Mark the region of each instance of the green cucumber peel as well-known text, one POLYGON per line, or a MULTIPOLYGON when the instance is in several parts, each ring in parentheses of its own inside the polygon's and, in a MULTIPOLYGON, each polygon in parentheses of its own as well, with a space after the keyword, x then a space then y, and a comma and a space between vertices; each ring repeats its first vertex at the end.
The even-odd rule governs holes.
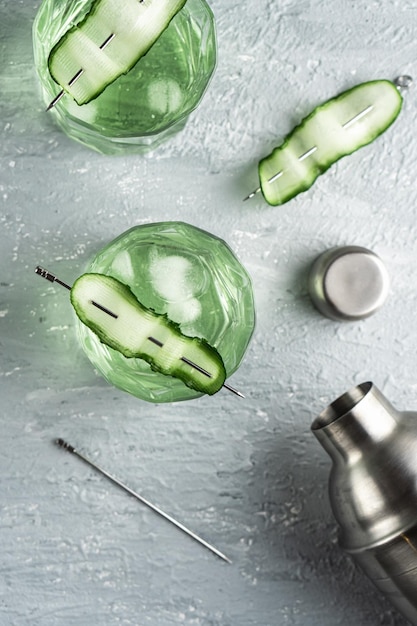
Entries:
POLYGON ((341 158, 350 154, 373 141, 393 123, 401 111, 403 99, 397 86, 389 80, 375 80, 358 85, 317 107, 297 126, 287 135, 282 144, 273 150, 271 154, 260 161, 258 169, 261 191, 266 201, 271 205, 275 206, 283 204, 311 187, 317 178, 341 158))
POLYGON ((123 74, 127 73, 148 51, 180 10, 185 6, 186 0, 101 0, 95 0, 90 10, 83 20, 68 30, 51 50, 48 60, 48 68, 52 77, 79 105, 86 104, 101 94, 105 88, 123 74), (107 46, 102 45, 113 35, 107 46))
POLYGON ((154 371, 180 379, 189 387, 199 392, 211 395, 217 392, 224 384, 226 377, 225 367, 219 352, 203 338, 184 335, 179 325, 168 318, 166 314, 160 314, 140 303, 128 285, 110 276, 96 273, 86 273, 79 277, 71 288, 70 299, 77 316, 99 339, 102 343, 119 352, 127 358, 137 358, 145 360, 154 371), (186 359, 209 373, 209 377, 181 359, 186 359))

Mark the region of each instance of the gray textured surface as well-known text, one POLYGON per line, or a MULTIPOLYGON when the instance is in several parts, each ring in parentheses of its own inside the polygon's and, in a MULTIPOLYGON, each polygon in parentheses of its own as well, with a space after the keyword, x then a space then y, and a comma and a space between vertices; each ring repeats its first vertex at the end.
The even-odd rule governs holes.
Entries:
POLYGON ((1 396, 0 513, 0 624, 18 626, 129 626, 236 626, 321 625, 403 626, 404 622, 339 550, 326 492, 329 462, 308 429, 317 412, 352 385, 371 378, 398 408, 417 408, 416 334, 415 330, 417 250, 415 163, 416 159, 416 90, 409 92, 401 119, 377 142, 335 165, 310 191, 281 208, 269 208, 260 197, 244 205, 241 200, 257 183, 256 164, 314 105, 361 80, 417 72, 417 13, 414 0, 360 2, 309 0, 213 0, 219 39, 219 64, 209 92, 183 132, 150 157, 102 157, 65 138, 43 110, 32 65, 31 26, 39 1, 0 0, 1 63, 0 70, 0 239, 2 266, 0 289, 1 396), (257 329, 245 361, 232 380, 248 394, 244 402, 226 393, 178 405, 150 406, 111 388, 94 372, 75 344, 71 310, 61 292, 54 297, 32 270, 39 262, 71 281, 98 247, 135 223, 179 218, 220 235, 231 245, 253 277, 257 308, 257 329), (381 255, 392 278, 391 294, 381 312, 361 323, 339 324, 321 317, 312 306, 306 292, 306 273, 313 259, 330 245, 361 244, 381 255), (65 438, 218 546, 233 559, 227 566, 51 443, 57 435, 65 438))

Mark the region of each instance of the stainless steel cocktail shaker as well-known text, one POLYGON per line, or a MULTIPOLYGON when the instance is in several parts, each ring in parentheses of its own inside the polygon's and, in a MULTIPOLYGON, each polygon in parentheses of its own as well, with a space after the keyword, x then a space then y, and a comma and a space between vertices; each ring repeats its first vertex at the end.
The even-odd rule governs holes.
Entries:
POLYGON ((330 498, 333 511, 340 528, 340 546, 350 553, 375 584, 413 625, 417 625, 417 412, 398 412, 372 383, 363 383, 341 396, 319 415, 312 424, 312 431, 333 460, 329 484, 330 498))

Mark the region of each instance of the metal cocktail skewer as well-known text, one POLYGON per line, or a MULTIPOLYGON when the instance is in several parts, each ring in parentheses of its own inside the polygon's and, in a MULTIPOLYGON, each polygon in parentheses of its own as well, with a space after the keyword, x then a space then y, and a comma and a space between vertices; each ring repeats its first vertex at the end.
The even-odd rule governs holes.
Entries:
POLYGON ((102 468, 86 457, 63 439, 60 438, 55 440, 56 444, 71 453, 75 455, 80 459, 92 467, 110 480, 158 514, 174 525, 185 533, 208 549, 226 562, 231 563, 231 560, 216 548, 197 535, 192 531, 156 506, 150 502, 102 468))
MULTIPOLYGON (((71 286, 61 280, 47 270, 39 266, 35 267, 35 273, 51 282, 55 282, 69 290, 71 290, 71 286)), ((192 367, 204 375, 210 378, 213 376, 210 373, 197 364, 185 357, 180 357, 180 360, 192 367)), ((116 320, 119 316, 99 303, 91 300, 91 303, 97 308, 114 318, 116 320)), ((224 383, 223 387, 236 395, 243 398, 245 397, 242 393, 226 383, 224 383)), ((147 339, 161 348, 164 344, 150 335, 147 339)))
MULTIPOLYGON (((61 99, 65 95, 65 91, 63 88, 58 94, 51 102, 45 111, 51 110, 61 99)), ((70 87, 79 79, 84 72, 84 69, 80 68, 76 74, 71 79, 68 84, 70 87)), ((103 43, 99 47, 100 50, 104 50, 107 45, 112 41, 115 36, 115 33, 111 33, 103 43)), ((140 4, 145 0, 139 0, 140 4)))
MULTIPOLYGON (((373 105, 370 105, 357 114, 352 118, 342 125, 342 128, 346 129, 370 112, 374 107, 373 105)), ((314 146, 298 157, 298 161, 302 161, 307 158, 318 150, 318 146, 314 146)), ((284 174, 285 170, 281 170, 267 181, 268 183, 272 183, 277 180, 284 174)), ((248 200, 254 197, 257 193, 261 192, 261 187, 258 187, 257 189, 251 192, 248 196, 244 198, 244 201, 248 200)))
MULTIPOLYGON (((413 78, 408 75, 399 75, 393 82, 399 91, 407 91, 411 86, 413 82, 413 78)), ((370 105, 357 114, 341 126, 346 129, 371 111, 375 106, 370 105)), ((318 150, 317 146, 314 146, 298 158, 300 162, 318 150)), ((270 178, 267 182, 271 183, 277 180, 284 174, 284 169, 270 178)), ((254 197, 257 193, 261 192, 261 186, 248 195, 244 200, 245 201, 254 197)))

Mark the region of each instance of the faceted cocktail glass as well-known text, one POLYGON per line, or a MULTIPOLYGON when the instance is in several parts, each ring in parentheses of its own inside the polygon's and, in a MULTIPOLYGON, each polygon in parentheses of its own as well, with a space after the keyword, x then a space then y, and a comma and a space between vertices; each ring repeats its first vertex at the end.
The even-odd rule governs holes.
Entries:
MULTIPOLYGON (((179 323, 183 334, 203 337, 217 348, 223 359, 228 376, 236 371, 244 355, 254 328, 255 314, 252 287, 250 277, 230 248, 224 241, 207 232, 182 222, 163 222, 137 226, 122 234, 96 254, 86 271, 108 274, 129 285, 140 302, 160 313, 165 313, 172 320, 179 323)), ((97 336, 78 320, 77 329, 82 347, 90 360, 110 383, 144 400, 152 402, 169 402, 194 398, 201 394, 189 388, 180 380, 152 371, 149 365, 141 359, 129 358, 101 343, 97 336)))
MULTIPOLYGON (((163 141, 184 127, 187 117, 199 105, 216 65, 216 40, 213 14, 204 0, 187 0, 186 4, 174 18, 145 56, 141 58, 127 74, 121 76, 104 90, 101 95, 87 104, 79 106, 67 93, 50 112, 67 135, 103 153, 112 154, 131 152, 140 153, 156 147, 163 141)), ((48 57, 52 48, 72 25, 78 23, 88 12, 94 0, 43 0, 33 25, 33 37, 35 64, 40 80, 45 104, 49 104, 61 89, 53 80, 48 69, 48 57)))

